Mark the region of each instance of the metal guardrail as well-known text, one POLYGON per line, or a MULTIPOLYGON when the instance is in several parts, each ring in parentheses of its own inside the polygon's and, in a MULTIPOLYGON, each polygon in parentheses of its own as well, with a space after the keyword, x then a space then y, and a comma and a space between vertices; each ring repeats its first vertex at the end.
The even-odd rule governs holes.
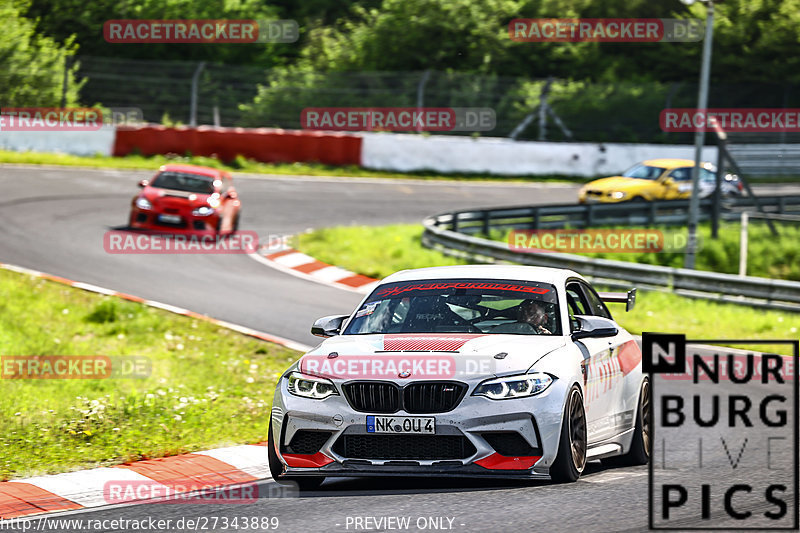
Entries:
MULTIPOLYGON (((522 253, 511 250, 507 244, 470 235, 476 233, 490 234, 491 230, 522 229, 542 229, 607 225, 684 224, 688 211, 688 201, 666 201, 638 204, 559 205, 468 210, 428 217, 424 222, 423 245, 450 255, 484 263, 509 262, 527 265, 572 269, 600 284, 628 288, 632 283, 645 288, 668 290, 689 297, 774 309, 800 311, 800 282, 735 275, 593 258, 564 253, 522 253)), ((768 212, 789 214, 800 212, 800 197, 759 197, 768 212)), ((739 218, 736 209, 749 207, 747 199, 737 199, 727 202, 724 217, 739 218)), ((704 200, 701 205, 710 209, 710 200, 704 200)), ((704 209, 704 217, 709 218, 708 209, 704 209)))
MULTIPOLYGON (((758 144, 752 143, 740 144, 732 143, 726 147, 741 170, 751 179, 757 180, 762 177, 791 176, 796 176, 800 167, 800 144, 758 144)), ((798 136, 794 135, 795 143, 798 136)))
MULTIPOLYGON (((464 233, 482 233, 488 235, 492 229, 534 229, 581 228, 604 226, 666 225, 685 226, 688 220, 689 200, 670 200, 666 201, 613 203, 547 205, 508 207, 459 211, 437 216, 438 224, 448 224, 453 231, 464 233)), ((800 196, 759 196, 758 201, 768 214, 800 214, 800 196)), ((754 208, 755 204, 750 197, 740 198, 730 198, 723 200, 722 219, 738 221, 741 211, 754 208)), ((701 199, 700 221, 710 220, 713 198, 701 199)))

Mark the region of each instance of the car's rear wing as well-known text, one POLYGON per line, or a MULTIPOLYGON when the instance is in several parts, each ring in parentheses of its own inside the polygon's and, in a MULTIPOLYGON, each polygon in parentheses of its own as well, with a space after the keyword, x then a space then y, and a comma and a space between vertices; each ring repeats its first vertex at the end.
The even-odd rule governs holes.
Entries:
POLYGON ((618 303, 626 303, 626 311, 630 311, 635 307, 637 289, 633 288, 626 293, 624 292, 599 292, 598 294, 603 302, 618 303))

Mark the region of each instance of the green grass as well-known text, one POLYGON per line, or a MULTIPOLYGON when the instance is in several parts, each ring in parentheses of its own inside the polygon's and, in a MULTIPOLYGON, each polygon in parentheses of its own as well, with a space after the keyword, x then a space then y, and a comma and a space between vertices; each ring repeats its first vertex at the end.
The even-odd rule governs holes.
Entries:
POLYGON ((227 445, 265 441, 275 381, 299 354, 282 347, 247 337, 196 319, 184 317, 135 303, 87 292, 12 272, 0 270, 0 355, 121 355, 146 357, 152 361, 152 374, 145 379, 45 380, 0 379, 0 480, 178 454, 227 445))
POLYGON ((566 175, 536 175, 502 176, 486 174, 445 174, 433 171, 423 171, 404 173, 366 169, 356 166, 334 166, 311 163, 263 163, 239 157, 232 162, 223 162, 213 157, 194 156, 160 155, 147 157, 139 155, 116 157, 102 155, 80 156, 65 154, 30 152, 20 152, 0 150, 0 164, 58 165, 97 168, 109 168, 153 171, 163 164, 172 163, 194 164, 245 173, 315 176, 386 178, 394 179, 447 180, 470 180, 474 181, 491 180, 501 180, 505 182, 564 182, 583 183, 591 179, 566 175))
MULTIPOLYGON (((800 280, 800 225, 776 222, 779 235, 774 237, 765 223, 761 221, 750 222, 748 230, 748 256, 747 275, 789 280, 800 280)), ((697 269, 732 274, 737 274, 739 266, 740 234, 740 223, 721 223, 718 239, 712 239, 710 225, 706 223, 699 227, 700 246, 696 259, 697 269)), ((683 268, 684 256, 682 249, 678 251, 627 253, 593 253, 579 254, 591 257, 683 268)), ((678 241, 681 245, 686 242, 687 229, 683 228, 657 228, 663 231, 666 242, 677 242, 672 240, 675 236, 683 237, 678 241)), ((508 243, 508 232, 498 232, 491 233, 490 238, 508 243)))
POLYGON ((323 262, 335 265, 374 278, 382 278, 398 270, 423 267, 465 264, 464 262, 423 247, 421 243, 421 227, 416 225, 390 225, 386 226, 354 226, 325 228, 296 236, 295 246, 300 250, 323 262))
MULTIPOLYGON (((800 314, 786 312, 761 310, 737 305, 695 300, 668 293, 640 291, 635 309, 627 314, 621 304, 612 304, 611 311, 622 326, 632 333, 639 334, 644 331, 685 333, 690 338, 721 338, 776 339, 797 338, 800 330, 800 314)), ((461 264, 466 263, 421 246, 422 227, 418 225, 393 225, 378 227, 353 226, 322 229, 298 236, 296 243, 298 249, 324 262, 376 278, 381 278, 402 269, 461 264)))

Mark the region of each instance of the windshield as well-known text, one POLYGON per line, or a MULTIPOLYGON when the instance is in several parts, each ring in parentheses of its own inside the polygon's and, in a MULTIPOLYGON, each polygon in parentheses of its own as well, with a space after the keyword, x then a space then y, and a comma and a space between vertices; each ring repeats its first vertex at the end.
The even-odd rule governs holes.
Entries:
POLYGON ((358 310, 343 334, 467 333, 489 334, 562 335, 555 287, 551 284, 513 280, 491 280, 483 279, 467 281, 463 280, 436 280, 399 282, 381 285, 371 294, 358 310))
POLYGON ((623 177, 627 177, 641 179, 654 180, 661 176, 665 169, 660 167, 650 166, 641 164, 637 164, 622 174, 623 177))
POLYGON ((200 175, 167 171, 169 172, 160 172, 150 184, 153 187, 183 191, 204 194, 210 194, 214 193, 214 178, 200 175))

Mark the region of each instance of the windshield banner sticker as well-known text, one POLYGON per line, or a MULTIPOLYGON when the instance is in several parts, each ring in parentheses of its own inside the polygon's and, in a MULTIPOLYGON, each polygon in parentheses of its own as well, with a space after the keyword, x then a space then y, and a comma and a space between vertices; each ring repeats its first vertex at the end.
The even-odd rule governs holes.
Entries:
POLYGON ((545 294, 550 291, 545 288, 517 284, 489 282, 429 282, 427 283, 418 283, 381 288, 376 291, 376 296, 396 296, 405 292, 416 291, 458 289, 487 290, 501 290, 541 295, 545 294))

